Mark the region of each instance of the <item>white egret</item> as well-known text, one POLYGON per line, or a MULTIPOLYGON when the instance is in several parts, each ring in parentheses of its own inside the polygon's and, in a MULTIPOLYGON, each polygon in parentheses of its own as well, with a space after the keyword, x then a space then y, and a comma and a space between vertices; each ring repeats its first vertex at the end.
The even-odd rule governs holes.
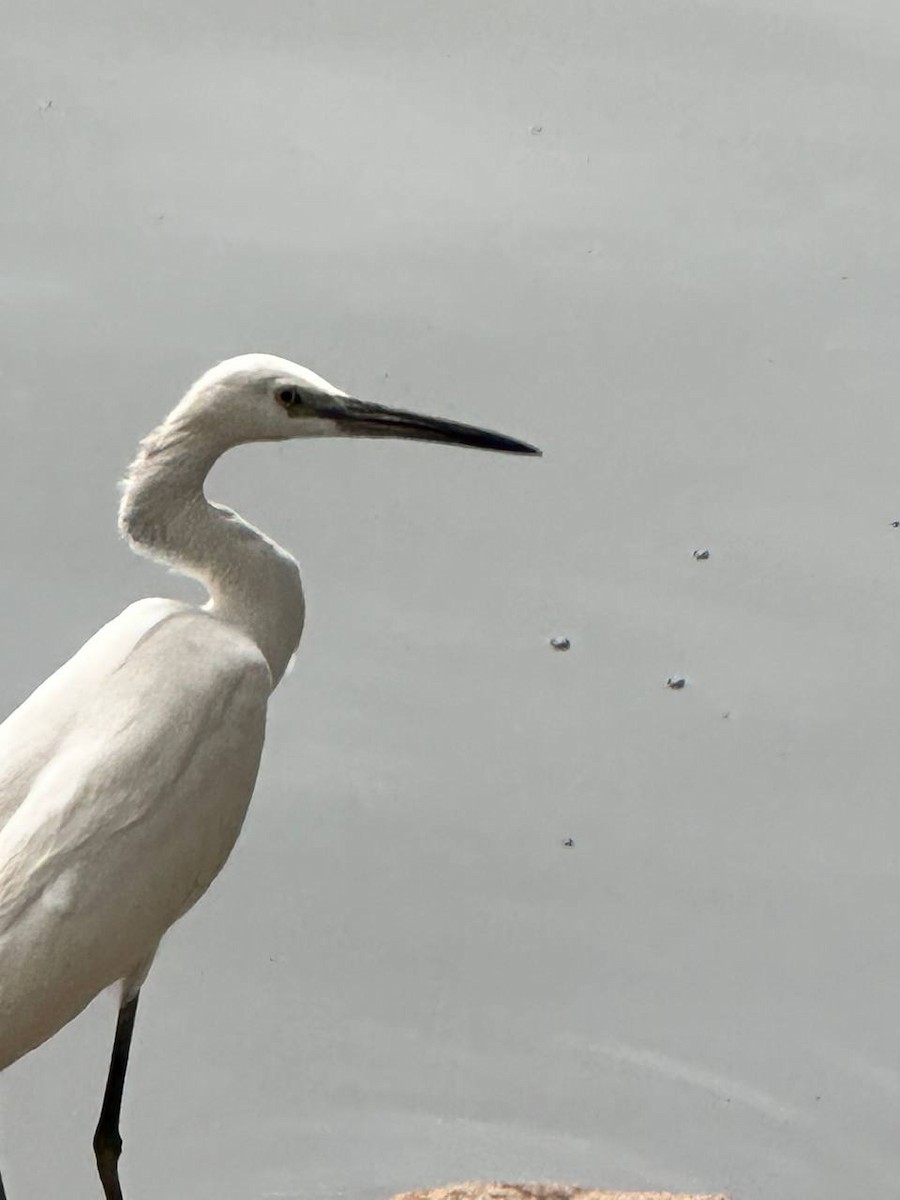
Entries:
POLYGON ((221 453, 242 443, 326 436, 407 438, 538 455, 532 446, 485 430, 356 400, 301 366, 275 356, 252 354, 221 362, 198 380, 162 424, 143 441, 128 472, 119 512, 119 529, 136 551, 202 582, 210 597, 202 607, 160 597, 136 602, 98 632, 0 725, 0 1071, 51 1037, 106 987, 120 983, 120 1006, 107 1083, 93 1145, 106 1200, 121 1200, 119 1119, 126 1067, 140 989, 165 931, 197 901, 223 866, 236 841, 255 783, 263 743, 267 704, 301 638, 305 605, 297 562, 233 511, 206 500, 202 485, 221 453))

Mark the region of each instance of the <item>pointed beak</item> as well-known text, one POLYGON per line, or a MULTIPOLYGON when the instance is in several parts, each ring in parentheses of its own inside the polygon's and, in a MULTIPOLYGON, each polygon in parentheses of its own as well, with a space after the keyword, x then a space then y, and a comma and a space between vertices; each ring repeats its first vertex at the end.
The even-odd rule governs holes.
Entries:
POLYGON ((340 410, 331 413, 339 432, 345 436, 368 437, 387 437, 452 444, 508 453, 539 456, 543 453, 534 446, 492 431, 454 421, 417 414, 347 397, 340 400, 340 410))

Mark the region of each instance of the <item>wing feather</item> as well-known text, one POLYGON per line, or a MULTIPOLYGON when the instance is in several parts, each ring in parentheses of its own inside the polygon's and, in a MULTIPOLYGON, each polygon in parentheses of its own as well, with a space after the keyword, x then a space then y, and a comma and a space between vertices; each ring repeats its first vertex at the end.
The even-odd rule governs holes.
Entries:
POLYGON ((0 829, 5 824, 25 797, 37 775, 75 724, 83 707, 93 699, 112 673, 126 662, 138 643, 171 614, 197 611, 182 603, 168 599, 152 598, 136 602, 99 630, 64 664, 41 684, 0 726, 0 829))
MULTIPOLYGON (((205 890, 226 861, 243 821, 259 765, 271 677, 265 660, 251 642, 232 627, 198 610, 177 610, 145 629, 80 706, 39 762, 35 762, 29 788, 0 832, 0 1067, 44 1040, 79 1012, 100 990, 128 973, 155 948, 162 934, 205 890)), ((31 745, 31 755, 40 757, 40 746, 31 745)))

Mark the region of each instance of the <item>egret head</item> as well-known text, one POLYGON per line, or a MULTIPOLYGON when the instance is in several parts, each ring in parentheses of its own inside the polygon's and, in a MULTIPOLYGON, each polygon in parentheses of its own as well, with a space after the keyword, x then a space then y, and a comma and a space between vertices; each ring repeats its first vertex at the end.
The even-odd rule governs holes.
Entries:
POLYGON ((512 453, 536 455, 541 452, 530 445, 490 431, 452 421, 425 416, 355 399, 309 370, 288 360, 265 354, 249 354, 224 361, 204 374, 190 389, 171 417, 220 435, 231 444, 254 441, 284 440, 305 437, 390 437, 449 443, 512 453))

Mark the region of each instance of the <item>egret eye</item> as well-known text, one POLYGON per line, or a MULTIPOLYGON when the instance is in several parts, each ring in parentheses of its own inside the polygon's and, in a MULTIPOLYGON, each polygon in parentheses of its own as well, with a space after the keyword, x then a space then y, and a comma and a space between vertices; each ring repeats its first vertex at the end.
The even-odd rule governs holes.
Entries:
POLYGON ((287 408, 299 403, 301 398, 298 392, 295 388, 283 388, 278 391, 277 396, 278 400, 287 408))

